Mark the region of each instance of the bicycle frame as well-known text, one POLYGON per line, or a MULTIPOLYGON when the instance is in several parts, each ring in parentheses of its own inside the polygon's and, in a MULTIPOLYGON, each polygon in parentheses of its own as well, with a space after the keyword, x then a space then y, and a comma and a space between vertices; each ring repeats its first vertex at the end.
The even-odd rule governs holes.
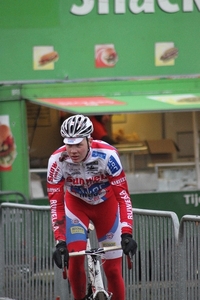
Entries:
POLYGON ((88 236, 87 245, 87 251, 86 249, 88 267, 89 279, 89 284, 91 287, 92 295, 88 295, 88 300, 97 299, 101 300, 98 298, 98 294, 100 293, 104 295, 104 299, 109 300, 112 298, 112 293, 105 291, 104 285, 101 272, 101 268, 99 259, 100 254, 104 253, 104 251, 102 251, 102 248, 95 249, 91 249, 90 240, 88 236))

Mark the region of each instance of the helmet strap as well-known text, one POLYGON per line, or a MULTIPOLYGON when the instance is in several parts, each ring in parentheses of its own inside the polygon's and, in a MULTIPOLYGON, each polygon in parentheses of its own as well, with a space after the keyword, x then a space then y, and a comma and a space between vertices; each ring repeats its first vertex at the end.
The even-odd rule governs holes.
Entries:
POLYGON ((85 160, 88 155, 88 154, 90 150, 89 140, 87 136, 86 139, 88 148, 87 153, 84 159, 85 160))

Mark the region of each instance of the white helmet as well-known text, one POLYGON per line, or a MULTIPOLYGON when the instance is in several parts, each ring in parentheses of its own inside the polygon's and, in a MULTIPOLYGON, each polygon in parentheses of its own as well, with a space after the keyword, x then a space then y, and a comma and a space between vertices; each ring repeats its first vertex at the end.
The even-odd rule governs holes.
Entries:
POLYGON ((63 136, 64 138, 63 142, 66 144, 77 144, 81 142, 85 137, 90 137, 90 136, 93 131, 93 125, 89 118, 85 116, 81 115, 75 115, 66 119, 61 126, 61 130, 60 130, 62 138, 63 136))

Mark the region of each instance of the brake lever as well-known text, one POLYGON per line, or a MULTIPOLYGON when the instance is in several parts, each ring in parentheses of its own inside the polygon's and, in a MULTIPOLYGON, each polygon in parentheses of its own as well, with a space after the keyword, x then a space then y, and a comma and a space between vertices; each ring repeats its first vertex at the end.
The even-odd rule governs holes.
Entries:
POLYGON ((131 268, 132 270, 133 261, 133 257, 130 251, 129 254, 127 256, 127 261, 129 271, 131 268))
POLYGON ((64 255, 61 255, 62 263, 62 269, 63 279, 67 279, 67 271, 64 261, 64 255))

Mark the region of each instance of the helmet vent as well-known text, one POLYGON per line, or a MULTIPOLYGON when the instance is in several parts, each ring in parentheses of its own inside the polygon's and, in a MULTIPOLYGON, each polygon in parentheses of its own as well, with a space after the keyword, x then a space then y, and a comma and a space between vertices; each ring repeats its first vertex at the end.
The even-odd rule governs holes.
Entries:
POLYGON ((93 131, 93 125, 89 118, 85 116, 81 115, 76 115, 71 117, 70 117, 64 121, 61 127, 61 136, 64 137, 79 138, 83 137, 82 138, 90 136, 93 131))

